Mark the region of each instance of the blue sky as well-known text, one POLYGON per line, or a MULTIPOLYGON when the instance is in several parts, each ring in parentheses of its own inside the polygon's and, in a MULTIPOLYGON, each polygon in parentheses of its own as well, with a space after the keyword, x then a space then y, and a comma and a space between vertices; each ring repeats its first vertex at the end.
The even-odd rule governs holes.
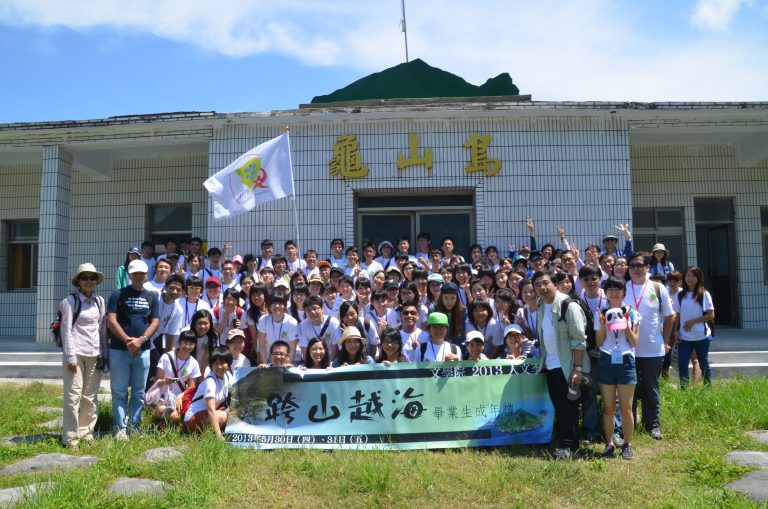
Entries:
MULTIPOLYGON (((4 0, 0 6, 0 56, 3 78, 0 82, 0 123, 31 121, 101 118, 116 115, 178 111, 236 112, 294 108, 316 95, 327 94, 362 77, 404 61, 399 0, 287 0, 279 1, 227 0, 4 0)), ((496 1, 406 0, 410 54, 477 84, 502 72, 509 72, 522 92, 536 100, 707 101, 768 101, 768 0, 580 0, 496 1)))

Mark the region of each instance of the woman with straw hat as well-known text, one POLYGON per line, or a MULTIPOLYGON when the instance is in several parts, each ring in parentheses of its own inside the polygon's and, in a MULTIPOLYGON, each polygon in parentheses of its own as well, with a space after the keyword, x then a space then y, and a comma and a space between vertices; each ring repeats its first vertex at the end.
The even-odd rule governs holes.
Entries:
POLYGON ((104 299, 95 293, 95 287, 104 281, 104 277, 92 263, 83 263, 78 268, 71 282, 78 289, 60 302, 58 308, 61 318, 60 332, 63 352, 63 431, 61 440, 64 445, 74 450, 78 449, 80 439, 91 443, 98 415, 96 396, 101 381, 101 368, 96 366, 102 354, 106 338, 106 312, 104 299))

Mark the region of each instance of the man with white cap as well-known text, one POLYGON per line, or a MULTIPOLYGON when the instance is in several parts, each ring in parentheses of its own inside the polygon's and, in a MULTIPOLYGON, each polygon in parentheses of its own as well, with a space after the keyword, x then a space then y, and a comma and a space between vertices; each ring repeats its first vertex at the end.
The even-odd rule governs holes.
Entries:
POLYGON ((128 267, 128 274, 132 285, 113 292, 107 305, 107 324, 110 334, 110 361, 113 423, 112 428, 115 438, 124 441, 128 439, 126 432, 129 423, 132 430, 138 430, 141 418, 146 383, 150 367, 149 339, 154 335, 159 325, 159 310, 157 294, 144 288, 148 267, 142 260, 133 260, 128 267), (131 389, 129 412, 126 416, 126 405, 129 385, 131 389))

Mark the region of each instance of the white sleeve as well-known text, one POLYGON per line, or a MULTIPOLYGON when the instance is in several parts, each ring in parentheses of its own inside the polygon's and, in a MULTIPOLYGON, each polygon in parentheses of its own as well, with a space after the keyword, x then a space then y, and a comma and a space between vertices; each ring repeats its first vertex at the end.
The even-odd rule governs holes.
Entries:
POLYGON ((265 314, 259 318, 259 320, 257 324, 257 331, 266 334, 266 318, 271 315, 265 314))
POLYGON ((714 310, 714 307, 711 295, 708 291, 705 291, 703 297, 703 312, 706 313, 711 310, 714 310))

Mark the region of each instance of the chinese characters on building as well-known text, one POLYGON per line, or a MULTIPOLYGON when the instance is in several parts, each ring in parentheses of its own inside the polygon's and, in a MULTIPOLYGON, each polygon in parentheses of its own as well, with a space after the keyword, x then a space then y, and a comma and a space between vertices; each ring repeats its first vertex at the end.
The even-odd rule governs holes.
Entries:
MULTIPOLYGON (((338 137, 332 146, 333 156, 328 162, 330 176, 353 179, 366 177, 370 174, 368 165, 364 164, 359 142, 354 134, 345 134, 338 137)), ((482 174, 487 177, 498 174, 502 168, 502 160, 497 158, 490 158, 488 153, 493 141, 491 134, 480 134, 473 132, 463 145, 463 149, 468 151, 468 159, 465 166, 465 173, 470 174, 482 174)), ((410 132, 408 138, 408 149, 397 153, 396 164, 398 175, 403 175, 406 170, 413 168, 424 168, 431 177, 434 164, 433 149, 426 146, 422 148, 418 133, 410 132)))

